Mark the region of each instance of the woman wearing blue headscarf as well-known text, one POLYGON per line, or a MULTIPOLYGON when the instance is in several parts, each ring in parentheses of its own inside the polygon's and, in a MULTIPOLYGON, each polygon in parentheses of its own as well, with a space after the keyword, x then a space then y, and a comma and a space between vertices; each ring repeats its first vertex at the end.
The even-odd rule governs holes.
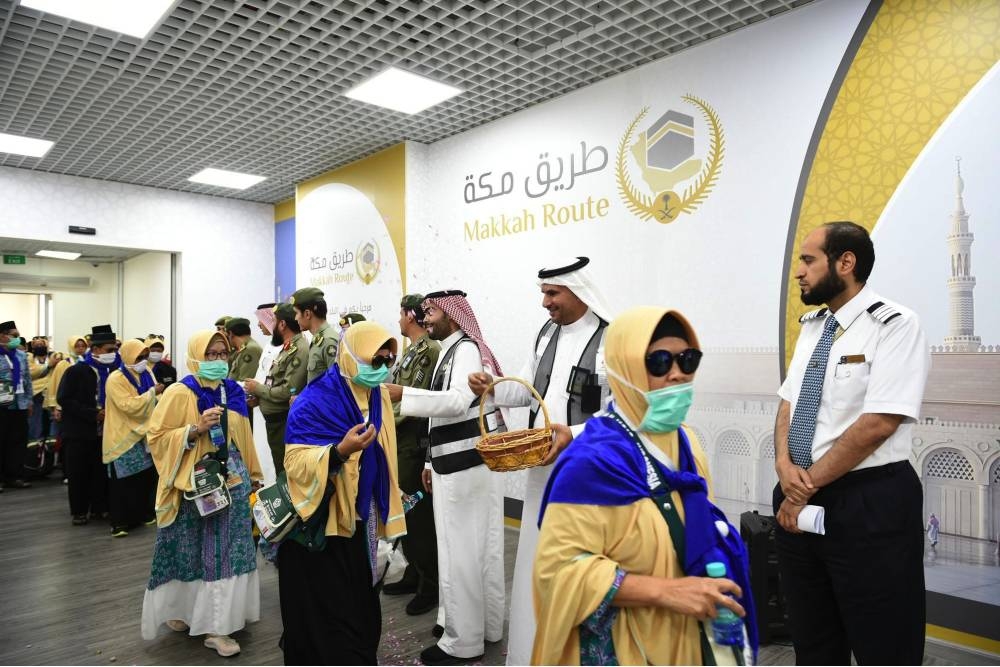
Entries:
POLYGON ((378 595, 377 538, 393 539, 406 533, 396 469, 396 433, 388 391, 383 385, 396 355, 397 341, 380 325, 367 321, 354 324, 343 335, 336 363, 324 375, 311 382, 291 406, 286 433, 285 466, 290 494, 297 513, 306 521, 320 513, 320 538, 307 546, 304 540, 287 538, 281 543, 278 556, 280 603, 284 628, 282 640, 285 664, 375 664, 381 629, 381 609, 378 595))

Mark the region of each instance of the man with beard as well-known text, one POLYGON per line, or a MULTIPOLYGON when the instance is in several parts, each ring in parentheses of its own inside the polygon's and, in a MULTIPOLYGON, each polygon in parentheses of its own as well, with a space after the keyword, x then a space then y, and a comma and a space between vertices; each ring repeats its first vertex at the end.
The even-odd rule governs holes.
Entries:
POLYGON ((774 509, 779 523, 776 539, 782 585, 787 595, 789 618, 797 664, 850 664, 852 652, 859 664, 921 664, 925 639, 922 491, 919 479, 910 464, 912 425, 918 417, 931 358, 916 314, 877 295, 866 283, 874 264, 874 247, 865 228, 850 222, 832 222, 815 230, 802 242, 796 275, 804 304, 826 306, 801 317, 801 330, 780 396, 774 435, 779 482, 774 491, 774 509), (798 519, 807 503, 823 512, 825 534, 804 533, 798 519))
MULTIPOLYGON (((421 661, 427 665, 463 664, 476 661, 484 655, 484 640, 494 642, 502 639, 505 596, 503 548, 503 479, 486 467, 474 444, 479 440, 479 400, 468 387, 468 375, 488 370, 493 376, 502 374, 498 363, 482 336, 478 323, 463 291, 449 290, 427 294, 422 305, 429 335, 442 347, 432 376, 431 389, 387 385, 393 402, 400 402, 400 416, 429 417, 429 456, 423 474, 423 485, 432 496, 438 555, 439 598, 438 621, 433 633, 441 639, 421 652, 421 661)), ((491 396, 485 397, 486 422, 491 431, 503 426, 491 396)))
POLYGON ((277 474, 284 470, 285 430, 290 403, 294 395, 306 386, 308 354, 309 350, 296 321, 294 307, 289 304, 279 304, 275 309, 275 326, 271 342, 273 346, 281 346, 281 350, 271 366, 263 383, 248 378, 244 385, 246 393, 256 398, 264 418, 268 441, 277 474))
MULTIPOLYGON (((532 339, 531 353, 519 377, 531 379, 534 387, 546 403, 557 436, 544 462, 526 471, 526 483, 512 593, 507 660, 508 665, 529 664, 536 630, 532 594, 532 574, 539 532, 537 523, 542 500, 556 457, 574 436, 582 432, 585 421, 600 409, 607 394, 603 347, 604 336, 611 314, 588 269, 589 257, 576 257, 552 264, 538 271, 538 283, 549 318, 532 339)), ((530 406, 529 427, 533 428, 541 421, 540 406, 527 388, 517 382, 497 384, 493 391, 495 403, 500 407, 530 406)), ((478 396, 482 395, 494 378, 480 372, 469 377, 470 388, 478 396)))

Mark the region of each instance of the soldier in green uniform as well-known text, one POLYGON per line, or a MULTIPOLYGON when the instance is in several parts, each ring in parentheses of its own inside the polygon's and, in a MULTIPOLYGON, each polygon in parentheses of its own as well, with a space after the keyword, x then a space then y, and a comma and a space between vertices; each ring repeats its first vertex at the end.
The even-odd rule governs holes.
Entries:
POLYGON ((256 398, 264 418, 268 441, 277 474, 284 470, 284 438, 289 406, 296 392, 301 391, 306 384, 308 350, 295 319, 295 309, 289 304, 279 304, 275 309, 276 322, 271 343, 276 346, 281 345, 282 349, 271 366, 264 384, 251 379, 246 380, 244 385, 246 392, 256 398))
POLYGON ((226 323, 232 316, 225 315, 219 317, 215 322, 215 327, 217 331, 224 333, 226 323))
POLYGON ((257 371, 262 353, 262 347, 252 338, 249 318, 232 318, 226 322, 226 331, 233 351, 230 355, 230 369, 229 378, 234 380, 241 381, 254 378, 257 371))
POLYGON ((296 320, 302 331, 308 330, 313 334, 309 349, 307 375, 307 384, 327 373, 327 369, 335 363, 338 351, 339 337, 337 330, 327 323, 327 305, 322 291, 315 287, 306 287, 298 290, 292 294, 289 303, 294 307, 296 320))
MULTIPOLYGON (((409 564, 401 581, 383 587, 384 593, 392 595, 415 593, 415 597, 406 605, 406 614, 419 615, 438 607, 438 567, 436 536, 432 501, 425 499, 407 513, 407 535, 401 539, 409 564)), ((401 333, 412 342, 394 370, 393 384, 429 389, 440 351, 440 345, 429 337, 423 323, 424 315, 421 305, 424 299, 423 295, 411 294, 402 298, 399 324, 401 333)), ((400 488, 406 493, 412 494, 424 488, 420 479, 426 460, 428 427, 427 418, 399 417, 399 403, 394 403, 397 440, 398 478, 400 488)))
POLYGON ((342 330, 349 328, 352 324, 366 320, 365 316, 359 313, 350 312, 348 313, 342 313, 339 320, 339 324, 342 330))

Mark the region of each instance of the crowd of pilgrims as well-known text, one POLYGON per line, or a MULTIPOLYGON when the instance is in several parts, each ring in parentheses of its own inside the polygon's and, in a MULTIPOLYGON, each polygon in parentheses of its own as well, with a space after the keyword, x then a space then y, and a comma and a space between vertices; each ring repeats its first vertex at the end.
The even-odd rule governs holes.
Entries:
MULTIPOLYGON (((481 401, 488 431, 503 431, 511 408, 526 407, 535 428, 539 407, 526 385, 492 382, 503 374, 464 292, 454 290, 403 296, 398 333, 410 343, 401 351, 395 334, 353 312, 328 323, 323 291, 304 287, 286 303, 258 306, 257 325, 272 344, 262 349, 252 338, 249 318, 225 317, 186 338, 185 370, 172 365, 164 335, 122 339, 106 324, 69 339, 65 354, 49 350, 46 338, 20 339, 15 322, 0 324, 0 387, 14 398, 3 405, 5 487, 29 487, 23 473, 24 448, 11 440, 15 418, 25 420, 24 440, 59 436, 73 526, 106 520, 115 539, 143 525, 156 527, 155 547, 142 609, 141 636, 152 640, 167 629, 197 637, 223 657, 241 651, 231 634, 260 618, 258 551, 277 568, 285 664, 375 664, 383 627, 379 593, 412 595, 407 614, 437 612, 423 664, 464 664, 482 659, 486 643, 502 641, 505 603, 503 548, 503 475, 486 467, 477 449, 481 401), (251 508, 263 482, 267 455, 300 523, 275 545, 260 537, 251 508), (401 580, 384 586, 379 541, 401 548, 410 563, 401 580), (269 448, 255 447, 252 422, 254 410, 261 409, 269 448), (227 492, 202 493, 201 483, 217 471, 227 492), (229 499, 221 511, 206 500, 220 496, 229 499)), ((546 398, 554 439, 543 464, 528 470, 511 605, 507 664, 714 664, 749 663, 757 656, 744 545, 710 500, 706 459, 698 441, 680 425, 691 401, 691 385, 701 355, 695 330, 681 313, 660 307, 633 308, 612 318, 589 274, 585 257, 539 272, 538 283, 548 318, 541 330, 523 331, 532 351, 519 375, 546 398), (722 606, 746 617, 746 632, 731 647, 716 646, 702 627, 722 606), (725 564, 727 578, 689 577, 713 560, 725 564)))

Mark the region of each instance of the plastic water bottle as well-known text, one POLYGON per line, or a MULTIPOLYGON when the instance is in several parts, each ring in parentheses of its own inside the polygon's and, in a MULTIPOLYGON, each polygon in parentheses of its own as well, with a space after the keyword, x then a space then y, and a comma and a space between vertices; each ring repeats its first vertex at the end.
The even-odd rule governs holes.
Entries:
MULTIPOLYGON (((738 646, 743 643, 743 621, 738 615, 727 607, 721 605, 717 606, 718 616, 712 620, 712 630, 715 643, 719 645, 738 646)), ((707 565, 706 570, 709 577, 716 578, 725 578, 727 574, 725 563, 713 562, 707 565)))
POLYGON ((412 494, 403 494, 402 502, 404 513, 409 512, 424 496, 424 492, 419 490, 412 494))
POLYGON ((222 447, 225 443, 225 435, 220 423, 210 426, 209 433, 211 441, 217 449, 222 447))

